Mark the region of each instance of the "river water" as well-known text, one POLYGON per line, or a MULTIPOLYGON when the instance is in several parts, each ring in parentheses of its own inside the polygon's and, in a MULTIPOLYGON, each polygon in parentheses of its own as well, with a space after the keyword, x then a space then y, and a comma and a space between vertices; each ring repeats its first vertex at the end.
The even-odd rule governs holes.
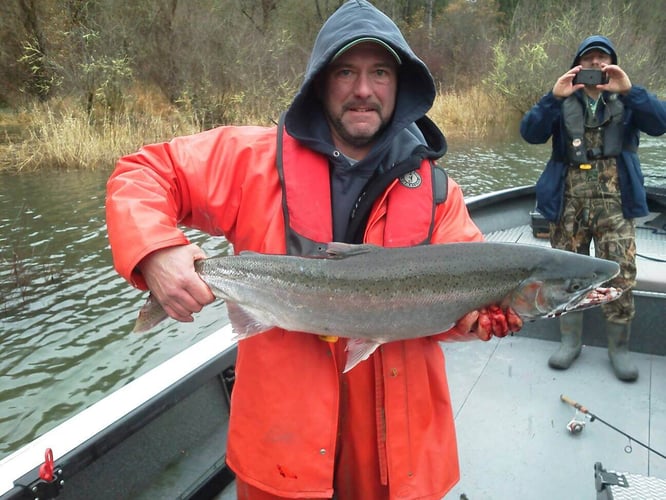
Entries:
MULTIPOLYGON (((227 323, 225 306, 220 302, 209 306, 190 325, 171 322, 142 335, 130 333, 136 314, 146 297, 118 277, 113 269, 105 229, 104 210, 105 182, 113 166, 109 165, 94 171, 44 172, 16 175, 0 174, 0 459, 26 443, 227 323)), ((535 182, 548 156, 548 146, 533 146, 516 139, 495 143, 474 144, 451 140, 444 163, 451 177, 459 182, 467 196, 535 182)), ((640 149, 647 185, 666 185, 666 139, 644 137, 640 149)), ((225 240, 189 231, 189 236, 211 256, 225 252, 225 240)))

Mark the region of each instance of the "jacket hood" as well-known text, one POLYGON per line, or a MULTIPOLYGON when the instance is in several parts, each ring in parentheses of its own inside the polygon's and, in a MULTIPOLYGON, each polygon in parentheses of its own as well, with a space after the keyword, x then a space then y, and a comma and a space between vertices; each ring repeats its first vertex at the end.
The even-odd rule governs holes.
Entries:
POLYGON ((301 87, 287 111, 285 118, 285 125, 288 133, 311 149, 330 155, 334 148, 321 103, 316 91, 315 84, 317 77, 341 48, 360 38, 369 37, 378 39, 390 46, 403 61, 399 68, 398 92, 394 114, 388 128, 374 148, 375 152, 386 151, 394 137, 401 131, 421 117, 432 107, 436 91, 433 79, 426 65, 413 53, 396 24, 386 15, 365 0, 350 0, 339 8, 323 25, 315 41, 301 87))
POLYGON ((611 41, 607 37, 600 35, 592 35, 582 41, 577 50, 571 68, 579 64, 579 60, 583 53, 593 48, 597 48, 611 55, 612 61, 613 64, 617 64, 617 56, 615 48, 611 41))

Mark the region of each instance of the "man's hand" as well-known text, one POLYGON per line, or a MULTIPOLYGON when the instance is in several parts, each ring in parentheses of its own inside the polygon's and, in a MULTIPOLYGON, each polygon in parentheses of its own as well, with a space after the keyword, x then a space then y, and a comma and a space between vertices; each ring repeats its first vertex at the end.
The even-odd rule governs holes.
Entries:
POLYGON ((583 83, 574 84, 573 81, 577 74, 582 68, 582 66, 578 65, 568 71, 558 78, 552 90, 552 94, 559 99, 564 99, 572 94, 576 91, 584 87, 583 83))
POLYGON ((623 94, 627 94, 632 88, 632 84, 627 74, 617 65, 608 65, 602 64, 601 69, 605 72, 608 77, 608 83, 601 85, 596 85, 597 89, 623 94))
POLYGON ((467 336, 474 335, 484 341, 488 341, 494 336, 503 337, 510 333, 519 331, 523 325, 522 319, 509 307, 504 311, 498 306, 490 306, 490 307, 471 312, 462 317, 449 332, 460 334, 467 336))
MULTIPOLYGON (((608 76, 608 83, 604 84, 596 85, 596 88, 601 91, 607 91, 615 93, 626 94, 631 90, 632 84, 627 74, 617 65, 612 65, 602 64, 600 68, 608 76)), ((583 67, 578 65, 568 71, 559 78, 553 87, 552 92, 555 97, 560 99, 564 99, 585 86, 583 83, 575 84, 573 82, 574 78, 583 67)))
POLYGON ((193 321, 192 313, 201 311, 202 307, 214 301, 215 297, 207 286, 194 270, 194 261, 205 258, 204 252, 195 244, 170 247, 154 251, 142 259, 137 266, 155 299, 161 304, 167 314, 174 319, 184 322, 189 322, 193 321))

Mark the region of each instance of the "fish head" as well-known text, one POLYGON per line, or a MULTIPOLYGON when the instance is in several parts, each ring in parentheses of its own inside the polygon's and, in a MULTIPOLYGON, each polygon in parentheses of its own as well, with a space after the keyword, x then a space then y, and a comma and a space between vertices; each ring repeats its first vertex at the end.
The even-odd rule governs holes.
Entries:
POLYGON ((617 288, 601 286, 619 273, 619 265, 615 262, 588 256, 558 250, 548 259, 535 268, 530 276, 523 280, 507 298, 505 305, 510 306, 522 319, 554 318, 566 313, 600 305, 616 299, 623 293, 617 288))

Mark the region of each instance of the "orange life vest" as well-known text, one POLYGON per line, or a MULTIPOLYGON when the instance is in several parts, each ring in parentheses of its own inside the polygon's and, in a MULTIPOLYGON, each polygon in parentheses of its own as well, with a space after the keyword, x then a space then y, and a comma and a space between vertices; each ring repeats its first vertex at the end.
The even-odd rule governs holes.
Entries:
MULTIPOLYGON (((333 346, 312 335, 276 329, 240 342, 229 437, 228 463, 244 481, 279 496, 331 496, 338 425, 339 373, 333 346)), ((376 387, 356 387, 375 399, 376 412, 384 414, 384 420, 376 425, 385 427, 378 440, 381 473, 395 498, 441 498, 458 480, 458 465, 454 426, 441 348, 432 337, 386 344, 366 362, 374 365, 376 387)), ((309 150, 285 134, 282 146, 283 155, 281 168, 282 204, 287 229, 285 233, 266 235, 266 239, 275 241, 275 250, 309 254, 308 245, 331 241, 332 232, 329 169, 327 158, 309 150)), ((380 198, 376 199, 367 223, 364 241, 394 247, 429 243, 438 226, 438 206, 434 197, 433 172, 436 167, 425 159, 419 169, 393 181, 380 198)), ((463 239, 469 231, 472 239, 478 239, 477 231, 466 218, 458 221, 463 239)))

